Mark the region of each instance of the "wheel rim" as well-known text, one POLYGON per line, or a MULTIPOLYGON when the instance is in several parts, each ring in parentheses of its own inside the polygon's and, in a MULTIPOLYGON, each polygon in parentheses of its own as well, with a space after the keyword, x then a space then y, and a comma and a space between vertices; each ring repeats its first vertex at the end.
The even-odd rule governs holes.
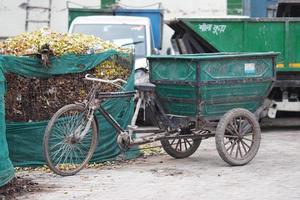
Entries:
POLYGON ((239 160, 246 158, 251 150, 254 143, 254 134, 253 125, 250 120, 242 116, 238 117, 236 117, 230 120, 227 125, 225 131, 223 139, 223 144, 229 156, 233 158, 239 160))
POLYGON ((194 140, 190 138, 184 138, 182 139, 177 139, 169 140, 169 143, 173 150, 175 150, 175 151, 180 153, 181 152, 183 153, 188 151, 192 148, 194 144, 194 140))
POLYGON ((54 169, 58 172, 64 174, 74 173, 82 168, 82 164, 88 159, 89 152, 93 142, 93 136, 92 125, 83 139, 79 139, 78 134, 83 130, 86 123, 86 115, 83 111, 83 109, 74 109, 74 108, 65 112, 60 115, 58 120, 56 120, 52 127, 51 132, 49 136, 48 145, 49 157, 52 163, 51 164, 54 169))

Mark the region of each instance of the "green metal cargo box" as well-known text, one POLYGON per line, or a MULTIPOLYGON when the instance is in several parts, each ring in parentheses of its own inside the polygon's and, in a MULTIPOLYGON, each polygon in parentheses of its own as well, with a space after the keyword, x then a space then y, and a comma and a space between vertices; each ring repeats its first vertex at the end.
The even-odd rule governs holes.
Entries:
POLYGON ((268 53, 223 53, 165 56, 161 56, 157 55, 148 57, 150 68, 150 81, 156 85, 155 91, 165 110, 169 114, 195 117, 218 118, 231 109, 236 108, 244 108, 254 112, 260 107, 268 94, 275 79, 275 58, 277 53, 270 52, 268 53))
POLYGON ((231 52, 271 52, 269 51, 281 52, 276 61, 277 71, 300 71, 300 18, 234 18, 212 19, 187 19, 180 19, 168 22, 169 26, 175 30, 172 41, 178 48, 179 52, 183 54, 190 53, 231 52))

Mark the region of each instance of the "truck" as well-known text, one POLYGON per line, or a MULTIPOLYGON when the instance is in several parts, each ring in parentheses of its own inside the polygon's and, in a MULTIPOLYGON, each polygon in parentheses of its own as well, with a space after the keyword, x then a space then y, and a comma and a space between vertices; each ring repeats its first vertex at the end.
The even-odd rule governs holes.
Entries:
POLYGON ((158 54, 162 46, 163 16, 163 12, 158 9, 87 9, 69 8, 69 33, 78 33, 91 34, 119 45, 134 49, 135 61, 134 66, 135 70, 136 82, 145 81, 145 74, 147 74, 148 67, 146 57, 152 54, 158 54))
MULTIPOLYGON (((273 51, 281 53, 276 60, 276 80, 273 88, 269 96, 272 103, 268 110, 268 116, 271 118, 276 118, 278 112, 300 112, 300 39, 300 18, 292 17, 278 17, 274 18, 234 18, 230 19, 226 18, 213 19, 209 18, 185 18, 169 21, 168 24, 175 32, 171 40, 176 53, 181 54, 207 53, 226 52, 263 52, 273 51)), ((255 66, 249 66, 244 70, 256 70, 255 66)), ((281 12, 287 14, 288 12, 281 12)))

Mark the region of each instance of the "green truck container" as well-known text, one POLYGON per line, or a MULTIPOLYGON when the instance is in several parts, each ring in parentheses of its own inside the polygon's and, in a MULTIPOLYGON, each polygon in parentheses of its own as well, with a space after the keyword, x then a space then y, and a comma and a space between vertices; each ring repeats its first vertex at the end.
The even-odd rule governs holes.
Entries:
POLYGON ((226 18, 224 19, 181 19, 170 21, 168 25, 176 31, 171 40, 175 50, 182 54, 190 53, 229 52, 266 52, 273 51, 281 53, 276 60, 277 79, 274 87, 269 97, 274 101, 269 113, 269 117, 275 117, 277 111, 300 111, 300 23, 300 18, 244 18, 226 18))
POLYGON ((195 117, 203 117, 206 119, 218 119, 228 111, 234 108, 244 108, 252 112, 254 112, 262 105, 268 94, 275 79, 275 60, 276 53, 219 53, 215 54, 176 55, 164 56, 152 56, 148 57, 150 68, 150 81, 156 85, 156 93, 161 101, 166 113, 175 115, 195 117))

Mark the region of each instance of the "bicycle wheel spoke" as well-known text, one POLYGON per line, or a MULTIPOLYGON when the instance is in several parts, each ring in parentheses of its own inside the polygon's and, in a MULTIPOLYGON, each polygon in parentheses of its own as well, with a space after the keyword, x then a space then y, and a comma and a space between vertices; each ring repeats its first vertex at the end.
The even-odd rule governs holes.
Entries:
POLYGON ((237 135, 236 134, 233 130, 228 127, 226 127, 226 131, 227 131, 233 135, 237 135))
POLYGON ((55 159, 58 154, 59 156, 59 152, 62 151, 65 145, 64 143, 61 148, 60 148, 54 152, 53 153, 52 155, 51 153, 51 158, 52 156, 54 161, 55 159))
POLYGON ((55 163, 60 164, 63 157, 65 153, 65 151, 62 151, 62 152, 55 163))
POLYGON ((63 163, 67 163, 69 154, 70 154, 71 148, 69 145, 66 149, 64 156, 65 154, 64 158, 65 156, 65 158, 63 162, 63 163))
POLYGON ((237 130, 236 129, 236 123, 235 118, 231 121, 230 122, 228 125, 230 125, 231 129, 232 127, 233 133, 233 134, 238 135, 239 135, 237 130))
POLYGON ((176 139, 173 139, 170 145, 172 146, 174 143, 176 139))
POLYGON ((55 126, 54 128, 53 126, 53 131, 58 134, 54 134, 54 138, 55 137, 58 139, 63 139, 66 135, 66 134, 65 130, 60 129, 60 128, 55 126))
POLYGON ((231 155, 234 147, 236 143, 236 139, 231 145, 232 146, 227 147, 229 148, 225 150, 227 151, 232 150, 230 151, 230 155, 231 155))
POLYGON ((63 142, 63 141, 58 142, 60 143, 55 144, 55 145, 50 147, 50 150, 52 150, 58 146, 64 143, 63 142))
POLYGON ((187 144, 186 140, 188 139, 184 139, 183 143, 184 141, 185 150, 188 150, 187 144))
POLYGON ((239 133, 240 134, 242 130, 242 117, 239 117, 238 131, 239 133))
POLYGON ((68 122, 64 122, 64 119, 60 119, 62 120, 58 120, 56 123, 56 124, 60 129, 65 131, 66 133, 66 135, 68 135, 68 131, 67 124, 66 123, 68 122))
POLYGON ((233 142, 232 140, 230 143, 230 145, 226 150, 227 152, 232 148, 233 142))
POLYGON ((238 154, 239 150, 238 152, 239 147, 239 143, 237 141, 237 146, 236 150, 235 154, 236 152, 235 157, 236 158, 238 158, 238 154))
POLYGON ((225 141, 224 145, 225 146, 230 143, 232 143, 232 141, 236 138, 231 138, 233 139, 229 139, 226 143, 225 141))
POLYGON ((89 149, 81 143, 77 144, 80 145, 80 146, 75 146, 75 148, 76 148, 81 152, 88 152, 89 149), (82 148, 79 147, 81 146, 82 148))
MULTIPOLYGON (((186 139, 186 141, 189 145, 190 148, 192 145, 188 139, 186 139)), ((192 139, 192 141, 193 141, 193 140, 192 139)))
POLYGON ((78 146, 74 146, 78 151, 83 158, 84 156, 84 148, 83 150, 79 147, 78 146))
POLYGON ((69 124, 68 122, 69 128, 69 132, 72 133, 73 133, 79 129, 78 131, 80 130, 80 126, 83 122, 81 121, 83 121, 82 117, 79 116, 81 115, 73 115, 69 120, 69 124))
POLYGON ((179 145, 179 141, 178 139, 176 145, 175 149, 177 152, 177 149, 179 145))
POLYGON ((74 115, 70 116, 72 118, 68 120, 70 121, 73 121, 72 126, 70 127, 74 128, 78 126, 78 124, 80 124, 82 122, 83 118, 83 113, 80 113, 76 114, 72 114, 74 115))
POLYGON ((245 145, 241 139, 241 144, 244 150, 244 151, 246 155, 248 151, 247 150, 245 146, 245 145))
POLYGON ((224 137, 231 138, 238 138, 238 136, 234 135, 224 135, 224 137))
POLYGON ((235 141, 232 146, 230 153, 231 156, 234 150, 235 144, 236 146, 236 141, 235 141))
POLYGON ((242 140, 244 139, 241 140, 242 144, 243 144, 248 147, 249 150, 251 148, 247 143, 242 140))
POLYGON ((180 147, 180 151, 182 151, 182 141, 183 140, 179 139, 180 146, 178 147, 180 147))
POLYGON ((245 136, 251 134, 252 131, 252 127, 249 123, 242 131, 242 135, 245 136))
POLYGON ((254 140, 243 137, 243 140, 246 140, 251 142, 252 144, 253 141, 254 140))
POLYGON ((73 150, 74 150, 72 146, 72 150, 70 151, 70 162, 73 166, 74 165, 73 158, 74 151, 73 150))
POLYGON ((238 150, 240 154, 240 157, 243 158, 240 144, 240 141, 238 141, 238 150))

